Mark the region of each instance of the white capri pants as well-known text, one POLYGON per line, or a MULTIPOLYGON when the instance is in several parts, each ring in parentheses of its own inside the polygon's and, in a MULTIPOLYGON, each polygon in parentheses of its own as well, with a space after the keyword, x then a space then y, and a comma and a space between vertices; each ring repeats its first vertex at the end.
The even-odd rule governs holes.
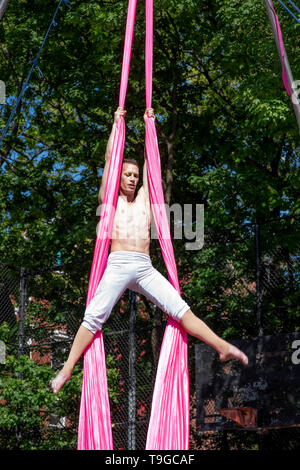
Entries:
POLYGON ((187 310, 190 308, 170 282, 158 271, 153 267, 151 259, 149 255, 140 252, 122 251, 116 251, 109 254, 106 268, 100 281, 94 296, 86 309, 82 325, 93 333, 102 329, 103 324, 107 321, 114 306, 127 288, 143 295, 149 299, 163 311, 176 320, 179 321, 187 310))

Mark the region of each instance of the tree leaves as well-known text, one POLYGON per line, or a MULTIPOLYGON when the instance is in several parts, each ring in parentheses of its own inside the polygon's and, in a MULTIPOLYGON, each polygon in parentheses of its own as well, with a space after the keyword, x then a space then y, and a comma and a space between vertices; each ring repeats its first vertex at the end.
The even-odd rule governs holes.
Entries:
MULTIPOLYGON (((153 105, 155 110, 164 184, 167 170, 173 175, 173 185, 169 185, 171 203, 205 204, 205 240, 203 250, 193 253, 185 251, 183 239, 174 242, 180 280, 191 274, 192 280, 182 288, 198 315, 208 319, 212 326, 225 335, 255 335, 254 295, 249 286, 254 279, 254 239, 244 222, 254 222, 257 215, 264 220, 282 214, 299 214, 299 135, 291 104, 282 83, 280 62, 263 2, 258 0, 171 1, 156 0, 154 15, 154 50, 153 105), (173 163, 169 159, 170 141, 173 146, 173 163), (249 296, 243 296, 244 288, 249 296)), ((97 224, 97 198, 106 145, 118 99, 127 8, 127 1, 108 2, 72 0, 72 8, 61 8, 57 27, 52 29, 39 60, 43 78, 35 71, 1 150, 0 185, 0 257, 11 265, 28 267, 32 272, 44 270, 29 286, 30 294, 38 298, 47 298, 51 303, 49 318, 56 322, 67 321, 68 315, 80 317, 84 308, 97 224), (62 265, 59 272, 55 272, 59 254, 62 265)), ((0 24, 1 56, 0 75, 7 85, 7 104, 1 108, 0 121, 4 126, 54 13, 52 1, 19 2, 12 0, 0 24)), ((126 154, 142 161, 144 134, 143 116, 145 104, 144 49, 144 3, 138 2, 126 106, 127 116, 126 154)), ((299 44, 294 40, 298 27, 285 15, 279 13, 286 50, 295 77, 300 76, 299 44)), ((267 228, 263 240, 268 247, 287 245, 294 248, 296 241, 289 228, 282 229, 267 228)), ((265 320, 269 328, 284 328, 284 321, 277 324, 270 314, 265 320)), ((162 260, 153 250, 154 258, 161 267, 162 260)))

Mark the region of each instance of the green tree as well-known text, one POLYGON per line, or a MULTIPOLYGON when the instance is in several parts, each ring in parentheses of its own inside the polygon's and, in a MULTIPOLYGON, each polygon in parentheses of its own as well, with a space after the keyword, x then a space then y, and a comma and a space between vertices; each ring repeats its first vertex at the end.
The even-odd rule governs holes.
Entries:
MULTIPOLYGON (((255 268, 253 232, 243 223, 277 217, 282 214, 299 215, 299 135, 291 104, 282 84, 280 63, 263 2, 258 0, 231 1, 157 0, 155 6, 153 104, 157 117, 157 130, 161 156, 163 185, 167 204, 205 204, 205 245, 200 251, 187 251, 182 240, 174 240, 175 253, 183 292, 194 311, 226 338, 255 335, 255 268)), ((72 328, 79 322, 84 310, 97 224, 97 195, 113 113, 117 106, 127 8, 127 1, 72 1, 72 8, 62 7, 39 59, 42 78, 36 68, 0 152, 0 255, 8 264, 27 267, 32 274, 27 294, 51 302, 46 319, 57 324, 64 322, 72 328)), ((1 108, 0 123, 4 126, 44 37, 57 3, 50 0, 19 1, 11 0, 0 25, 1 79, 6 82, 7 104, 1 108)), ((297 298, 298 268, 292 269, 299 243, 295 221, 263 225, 262 231, 263 252, 268 255, 269 271, 282 281, 278 293, 269 289, 264 296, 264 328, 269 333, 294 329, 298 319, 297 298), (284 298, 285 308, 277 309, 284 298)), ((126 156, 143 160, 144 127, 142 118, 145 106, 144 67, 144 3, 138 2, 130 76, 126 102, 127 114, 126 156)), ((287 53, 295 78, 300 74, 299 46, 295 40, 300 26, 278 5, 278 12, 287 53)), ((155 266, 166 274, 158 243, 153 240, 151 254, 155 266)), ((160 339, 153 334, 151 346, 156 358, 160 339)))

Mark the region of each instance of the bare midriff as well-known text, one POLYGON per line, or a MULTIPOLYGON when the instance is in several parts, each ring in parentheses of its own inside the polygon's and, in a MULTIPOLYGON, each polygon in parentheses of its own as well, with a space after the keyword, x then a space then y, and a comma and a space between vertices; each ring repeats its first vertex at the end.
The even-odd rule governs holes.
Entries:
POLYGON ((149 255, 150 239, 150 229, 151 213, 150 206, 139 193, 133 202, 129 203, 119 195, 117 209, 114 220, 111 242, 111 246, 110 251, 132 251, 144 253, 149 255))

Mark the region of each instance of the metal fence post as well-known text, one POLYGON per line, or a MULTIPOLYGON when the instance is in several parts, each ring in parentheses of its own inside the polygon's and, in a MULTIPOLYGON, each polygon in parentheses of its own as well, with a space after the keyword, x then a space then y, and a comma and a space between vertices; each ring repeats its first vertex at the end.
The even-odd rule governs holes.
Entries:
POLYGON ((128 450, 135 450, 136 446, 136 366, 136 299, 136 293, 130 290, 129 291, 130 310, 130 314, 129 345, 129 380, 128 403, 128 420, 129 424, 128 429, 128 450))
MULTIPOLYGON (((24 353, 24 320, 25 316, 26 296, 26 269, 22 267, 20 270, 20 299, 19 310, 18 333, 18 357, 21 357, 24 353)), ((21 425, 16 425, 16 438, 17 447, 18 449, 23 439, 23 431, 21 425)), ((23 377, 22 371, 19 375, 19 378, 22 379, 23 377)))
POLYGON ((23 355, 24 353, 24 320, 25 316, 26 296, 26 270, 25 268, 21 268, 20 273, 20 301, 19 310, 18 333, 18 355, 19 357, 23 355))
POLYGON ((258 219, 256 219, 255 226, 255 241, 256 275, 256 310, 257 318, 258 336, 263 336, 262 319, 262 305, 261 282, 261 265, 260 242, 260 224, 258 219))

